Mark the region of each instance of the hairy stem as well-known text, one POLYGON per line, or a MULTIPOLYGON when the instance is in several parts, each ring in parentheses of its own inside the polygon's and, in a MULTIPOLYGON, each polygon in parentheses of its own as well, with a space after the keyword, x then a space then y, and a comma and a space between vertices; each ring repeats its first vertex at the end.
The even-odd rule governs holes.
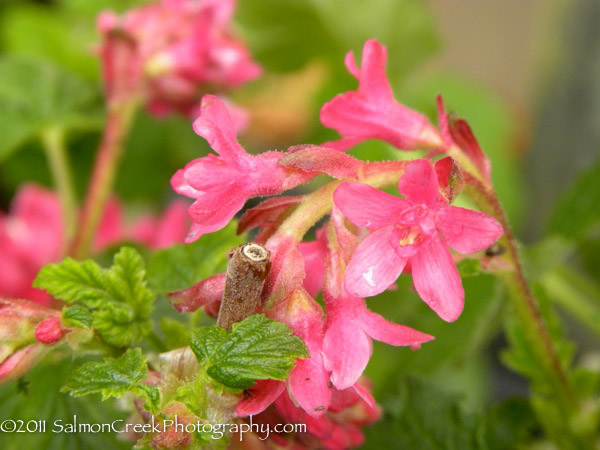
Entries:
POLYGON ((81 219, 70 252, 77 259, 81 259, 87 256, 94 236, 105 208, 106 203, 111 192, 116 172, 121 155, 124 141, 129 129, 137 107, 137 101, 129 101, 116 105, 109 106, 107 122, 97 155, 90 183, 83 207, 81 219))
MULTIPOLYGON (((323 217, 331 212, 333 205, 333 193, 344 180, 330 182, 319 189, 305 196, 299 205, 282 224, 278 230, 293 236, 300 241, 303 237, 310 229, 314 225, 323 217)), ((390 162, 366 163, 357 180, 351 179, 345 181, 357 181, 378 188, 383 188, 395 185, 403 174, 406 161, 392 161, 390 162)))
POLYGON ((53 178, 54 184, 59 196, 61 205, 64 227, 64 242, 66 246, 71 240, 75 229, 76 211, 76 201, 72 178, 71 170, 64 138, 64 130, 59 127, 51 127, 44 130, 41 135, 41 139, 53 178))
POLYGON ((526 278, 519 253, 518 247, 506 215, 493 188, 485 186, 477 180, 471 178, 467 175, 465 179, 473 189, 469 192, 482 210, 494 216, 502 224, 505 234, 498 243, 507 247, 507 256, 513 267, 504 277, 515 305, 523 324, 529 331, 528 336, 542 365, 546 368, 549 378, 554 383, 557 399, 562 405, 561 411, 567 412, 578 408, 573 388, 562 366, 541 313, 538 302, 534 295, 526 278))

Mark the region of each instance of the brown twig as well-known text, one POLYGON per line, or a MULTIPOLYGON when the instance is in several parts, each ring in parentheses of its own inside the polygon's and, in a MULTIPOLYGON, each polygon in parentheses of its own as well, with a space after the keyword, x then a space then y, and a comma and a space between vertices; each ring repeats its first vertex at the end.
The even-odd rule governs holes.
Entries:
POLYGON ((243 320, 256 312, 259 305, 264 283, 270 267, 270 252, 260 244, 250 243, 238 247, 230 252, 230 258, 227 269, 225 287, 217 321, 218 326, 228 330, 236 323, 243 320))

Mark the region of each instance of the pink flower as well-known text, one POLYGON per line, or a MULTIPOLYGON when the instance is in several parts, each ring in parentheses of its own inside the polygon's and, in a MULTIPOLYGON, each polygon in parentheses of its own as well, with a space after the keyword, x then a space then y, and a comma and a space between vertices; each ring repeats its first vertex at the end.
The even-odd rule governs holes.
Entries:
POLYGON ((235 124, 221 100, 211 95, 205 95, 202 101, 201 115, 194 123, 195 132, 205 138, 219 156, 212 155, 194 160, 172 177, 171 183, 176 192, 196 200, 188 211, 194 223, 185 242, 193 242, 204 234, 216 231, 224 227, 243 206, 248 198, 258 196, 275 195, 292 188, 311 179, 315 175, 282 167, 277 164, 283 153, 277 152, 268 152, 255 156, 247 154, 237 141, 235 124))
POLYGON ((100 52, 102 58, 107 95, 110 100, 123 100, 140 94, 145 97, 152 112, 158 115, 163 115, 173 110, 189 114, 197 102, 202 88, 210 86, 223 88, 236 87, 260 76, 261 69, 252 59, 244 43, 232 37, 229 29, 235 6, 235 0, 163 0, 144 7, 131 10, 121 17, 107 11, 98 17, 98 27, 104 37, 100 52))
MULTIPOLYGON (((0 296, 27 299, 43 305, 49 305, 52 299, 43 291, 33 288, 32 284, 40 269, 47 264, 57 261, 63 256, 63 244, 64 229, 59 199, 55 193, 28 183, 17 192, 9 215, 0 214, 0 259, 2 266, 0 273, 0 296)), ((146 216, 129 226, 124 223, 122 207, 117 199, 112 199, 107 205, 94 241, 94 252, 99 253, 110 246, 126 240, 142 243, 154 249, 161 248, 182 242, 189 222, 186 212, 186 205, 179 201, 172 203, 163 217, 159 219, 146 216)))
POLYGON ((334 194, 335 204, 352 223, 370 229, 371 234, 361 242, 348 265, 345 275, 345 286, 348 292, 359 297, 373 296, 385 290, 400 274, 407 263, 411 263, 414 285, 421 298, 445 321, 454 321, 461 315, 464 303, 464 292, 459 274, 448 247, 462 254, 472 254, 488 248, 504 233, 501 225, 493 218, 481 213, 449 205, 439 191, 438 177, 432 163, 427 160, 417 160, 409 164, 399 183, 399 191, 406 199, 400 199, 359 183, 342 183, 334 194))
POLYGON ((363 141, 373 139, 383 140, 400 149, 407 150, 418 148, 435 148, 442 145, 440 134, 423 115, 396 102, 394 95, 386 75, 387 49, 376 40, 368 40, 363 48, 362 65, 359 70, 352 52, 347 53, 345 62, 348 71, 359 80, 359 90, 339 95, 324 105, 321 111, 321 122, 327 127, 335 129, 343 136, 342 140, 326 144, 341 150, 346 150, 363 141))
POLYGON ((0 214, 0 258, 2 265, 0 272, 0 296, 19 298, 26 298, 47 305, 52 299, 44 292, 30 286, 38 271, 46 264, 60 258, 63 245, 63 226, 60 203, 57 196, 53 193, 31 184, 27 184, 20 189, 15 198, 9 215, 0 214))
POLYGON ((433 336, 421 333, 408 327, 394 324, 387 321, 381 316, 372 312, 367 308, 364 300, 347 292, 343 280, 343 271, 356 246, 356 238, 345 227, 340 213, 335 208, 332 214, 332 224, 335 231, 335 242, 330 242, 326 270, 325 288, 324 292, 327 316, 327 320, 323 344, 323 353, 326 370, 331 371, 331 381, 336 388, 345 389, 354 385, 363 373, 372 354, 372 339, 396 346, 405 346, 418 347, 423 343, 433 340, 433 336))
POLYGON ((299 248, 303 258, 306 274, 303 284, 308 293, 314 298, 322 291, 325 274, 325 261, 327 253, 327 238, 326 233, 327 225, 317 231, 317 241, 301 242, 299 248))

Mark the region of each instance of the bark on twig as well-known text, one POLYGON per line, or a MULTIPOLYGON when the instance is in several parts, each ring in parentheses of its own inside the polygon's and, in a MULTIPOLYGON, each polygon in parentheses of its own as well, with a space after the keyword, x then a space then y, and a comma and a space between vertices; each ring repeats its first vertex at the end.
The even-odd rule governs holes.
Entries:
POLYGON ((270 252, 260 244, 250 243, 238 247, 230 252, 230 258, 227 269, 225 287, 217 321, 218 326, 230 330, 233 324, 243 320, 257 311, 260 301, 264 283, 270 267, 270 252))

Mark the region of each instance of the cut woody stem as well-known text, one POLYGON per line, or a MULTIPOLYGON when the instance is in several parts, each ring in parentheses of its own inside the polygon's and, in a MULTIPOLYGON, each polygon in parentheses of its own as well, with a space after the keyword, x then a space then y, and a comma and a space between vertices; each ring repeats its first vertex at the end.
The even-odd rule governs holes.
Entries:
POLYGON ((270 267, 270 252, 260 244, 250 243, 236 247, 229 254, 230 259, 227 267, 225 287, 217 321, 217 325, 229 331, 233 324, 239 322, 256 313, 260 304, 262 290, 270 267))

